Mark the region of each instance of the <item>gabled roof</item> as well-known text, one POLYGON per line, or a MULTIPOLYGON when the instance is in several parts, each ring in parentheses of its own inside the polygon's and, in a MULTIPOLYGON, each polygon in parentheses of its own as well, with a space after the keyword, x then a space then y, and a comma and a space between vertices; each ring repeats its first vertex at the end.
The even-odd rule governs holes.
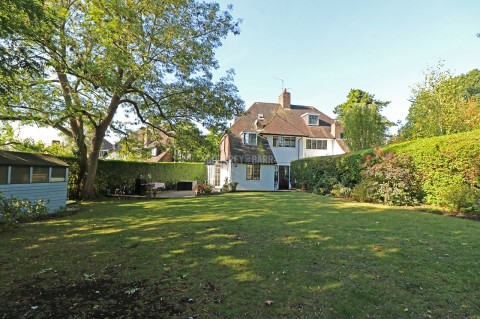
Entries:
MULTIPOLYGON (((272 103, 256 102, 247 110, 246 114, 242 116, 230 127, 231 134, 238 135, 242 132, 258 132, 259 134, 278 135, 301 136, 316 138, 335 138, 331 133, 330 125, 336 121, 329 117, 312 106, 292 105, 288 108, 283 108, 281 104, 277 103, 272 103), (314 114, 319 116, 320 123, 325 125, 309 126, 305 120, 302 116, 306 114, 314 114), (262 127, 257 127, 258 114, 263 114, 262 127)), ((339 131, 343 132, 343 128, 337 123, 339 131)))
POLYGON ((65 167, 69 167, 69 165, 54 156, 46 154, 38 154, 17 152, 5 151, 0 151, 0 165, 25 166, 44 166, 65 167))

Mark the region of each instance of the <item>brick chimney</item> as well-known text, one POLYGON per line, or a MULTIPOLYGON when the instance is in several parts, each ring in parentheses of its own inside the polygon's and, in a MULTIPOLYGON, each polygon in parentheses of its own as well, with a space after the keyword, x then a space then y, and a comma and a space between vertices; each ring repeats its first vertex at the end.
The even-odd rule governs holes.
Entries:
POLYGON ((291 97, 289 92, 285 89, 284 90, 280 96, 279 97, 279 104, 281 104, 284 109, 290 109, 291 101, 291 97))

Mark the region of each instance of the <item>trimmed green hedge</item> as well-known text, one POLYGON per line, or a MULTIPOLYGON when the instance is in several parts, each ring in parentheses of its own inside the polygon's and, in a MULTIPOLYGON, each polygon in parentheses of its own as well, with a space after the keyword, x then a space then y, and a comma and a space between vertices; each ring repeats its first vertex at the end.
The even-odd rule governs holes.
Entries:
MULTIPOLYGON (((406 156, 411 160, 412 176, 420 181, 422 191, 425 195, 425 202, 429 204, 437 204, 458 211, 480 212, 480 130, 452 135, 416 140, 387 146, 382 149, 386 152, 406 156)), ((303 183, 312 191, 322 194, 329 194, 337 183, 352 189, 362 181, 362 171, 365 167, 367 153, 371 159, 373 152, 370 150, 364 152, 333 156, 309 158, 293 161, 291 165, 291 171, 296 187, 300 187, 303 183)), ((374 165, 374 161, 366 165, 374 165)))
POLYGON ((363 166, 365 155, 373 152, 370 150, 342 155, 314 157, 297 160, 291 162, 291 175, 294 187, 300 188, 304 186, 315 193, 324 194, 329 194, 336 184, 341 184, 346 187, 352 188, 361 181, 361 170, 363 166))
MULTIPOLYGON (((120 186, 126 182, 132 192, 134 188, 135 179, 140 175, 149 182, 165 182, 168 188, 173 188, 178 181, 189 180, 202 181, 207 179, 207 169, 205 163, 170 163, 166 162, 158 163, 117 161, 111 160, 100 160, 98 166, 95 185, 96 189, 99 194, 105 194, 112 193, 120 186)), ((75 158, 67 157, 60 158, 65 161, 70 165, 69 184, 69 193, 75 183, 77 164, 75 158)))
POLYGON ((388 146, 384 148, 384 151, 411 156, 416 173, 422 181, 422 187, 426 195, 426 202, 432 204, 446 205, 446 196, 449 196, 453 189, 463 187, 480 188, 480 129, 475 131, 431 138, 421 139, 388 146))

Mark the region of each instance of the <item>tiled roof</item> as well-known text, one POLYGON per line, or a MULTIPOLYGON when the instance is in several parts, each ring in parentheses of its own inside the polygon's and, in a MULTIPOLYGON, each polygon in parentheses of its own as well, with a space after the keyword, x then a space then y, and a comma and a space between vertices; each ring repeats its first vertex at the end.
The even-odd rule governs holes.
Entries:
POLYGON ((267 164, 276 164, 276 160, 266 138, 258 136, 257 145, 249 145, 243 144, 242 140, 240 135, 228 134, 229 143, 230 147, 230 159, 235 163, 244 163, 267 164))
MULTIPOLYGON (((334 138, 331 133, 330 125, 336 122, 329 117, 312 106, 291 105, 289 109, 284 109, 279 103, 270 103, 256 102, 247 110, 246 114, 240 117, 232 126, 230 130, 232 134, 238 135, 242 132, 257 132, 261 134, 278 135, 301 136, 316 138, 334 138), (308 126, 302 115, 307 113, 312 114, 318 114, 322 125, 318 126, 308 126), (262 126, 256 125, 259 113, 263 115, 262 126)), ((337 132, 343 132, 343 128, 337 123, 337 132)))
POLYGON ((39 154, 16 152, 4 151, 0 151, 0 165, 28 166, 53 166, 68 167, 69 165, 54 156, 46 154, 39 154))

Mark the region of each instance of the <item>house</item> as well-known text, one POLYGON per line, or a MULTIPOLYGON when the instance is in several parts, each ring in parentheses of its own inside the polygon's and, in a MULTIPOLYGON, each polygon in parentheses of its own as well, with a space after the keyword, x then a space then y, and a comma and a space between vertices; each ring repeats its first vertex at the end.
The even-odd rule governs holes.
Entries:
POLYGON ((132 133, 128 138, 124 138, 124 143, 119 143, 114 147, 115 151, 109 153, 108 159, 115 159, 123 160, 127 158, 124 152, 121 152, 121 148, 126 146, 128 144, 138 157, 137 160, 143 160, 149 162, 174 162, 174 150, 172 149, 173 141, 172 137, 169 136, 163 132, 158 131, 154 132, 152 129, 146 128, 140 128, 132 133))
POLYGON ((279 98, 279 103, 269 103, 257 102, 252 105, 243 116, 236 118, 228 133, 223 136, 220 147, 220 160, 208 164, 208 182, 219 189, 226 182, 238 182, 237 190, 279 190, 291 188, 290 171, 290 161, 307 157, 343 154, 348 151, 343 138, 344 131, 339 122, 329 117, 312 106, 292 105, 290 93, 284 90, 279 98))
POLYGON ((70 166, 52 155, 27 153, 4 151, 0 151, 0 191, 7 197, 13 196, 22 199, 26 198, 30 201, 36 201, 40 199, 48 201, 47 205, 49 212, 54 212, 66 206, 68 178, 68 167, 70 166))

